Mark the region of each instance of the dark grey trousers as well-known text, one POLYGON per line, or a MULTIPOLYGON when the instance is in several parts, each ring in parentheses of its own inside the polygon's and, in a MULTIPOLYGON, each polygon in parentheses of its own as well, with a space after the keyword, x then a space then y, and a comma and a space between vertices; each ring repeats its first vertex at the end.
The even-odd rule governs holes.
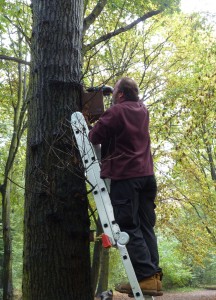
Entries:
POLYGON ((123 180, 112 180, 110 194, 111 200, 113 207, 115 219, 121 230, 128 233, 130 237, 129 243, 127 245, 127 249, 137 277, 138 281, 162 271, 159 265, 159 259, 157 241, 154 231, 155 221, 156 221, 155 210, 155 203, 154 203, 157 191, 157 184, 154 176, 147 176, 123 180))

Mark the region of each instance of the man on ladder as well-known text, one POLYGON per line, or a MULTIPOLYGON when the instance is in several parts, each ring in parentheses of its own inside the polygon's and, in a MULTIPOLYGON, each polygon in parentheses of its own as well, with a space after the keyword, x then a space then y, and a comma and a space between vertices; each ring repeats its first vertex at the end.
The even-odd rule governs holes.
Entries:
MULTIPOLYGON (((115 219, 122 231, 128 233, 130 238, 127 248, 134 270, 142 292, 144 295, 159 296, 163 295, 161 282, 162 276, 162 271, 159 265, 159 257, 156 237, 154 232, 155 218, 155 205, 154 201, 156 196, 157 187, 154 175, 152 157, 150 147, 149 124, 149 117, 147 109, 139 99, 138 95, 139 91, 136 83, 131 78, 122 78, 116 83, 113 93, 113 106, 106 111, 100 118, 89 134, 89 139, 93 145, 101 144, 101 178, 111 178, 110 196, 114 212, 115 219)), ((116 290, 122 293, 126 293, 132 296, 132 290, 129 283, 117 285, 116 290)))

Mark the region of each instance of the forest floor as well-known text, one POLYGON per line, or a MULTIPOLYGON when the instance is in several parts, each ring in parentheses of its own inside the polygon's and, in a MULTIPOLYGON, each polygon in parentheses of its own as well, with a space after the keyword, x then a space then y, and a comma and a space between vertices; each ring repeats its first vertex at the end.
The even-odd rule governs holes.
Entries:
MULTIPOLYGON (((216 300, 216 290, 210 290, 206 289, 204 290, 199 290, 188 292, 164 292, 163 296, 157 297, 155 297, 155 300, 216 300)), ((132 300, 135 298, 131 298, 126 295, 127 294, 123 294, 116 292, 114 292, 113 300, 132 300)), ((96 298, 97 300, 101 298, 96 298)))

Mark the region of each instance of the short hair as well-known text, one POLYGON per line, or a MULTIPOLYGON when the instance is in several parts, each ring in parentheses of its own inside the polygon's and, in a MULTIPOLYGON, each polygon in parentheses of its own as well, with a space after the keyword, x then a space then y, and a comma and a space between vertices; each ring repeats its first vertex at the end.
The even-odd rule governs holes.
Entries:
POLYGON ((139 89, 136 83, 133 79, 126 77, 124 77, 120 79, 119 82, 118 90, 122 92, 123 92, 124 96, 125 96, 125 100, 132 101, 138 101, 139 99, 138 92, 139 94, 139 89))

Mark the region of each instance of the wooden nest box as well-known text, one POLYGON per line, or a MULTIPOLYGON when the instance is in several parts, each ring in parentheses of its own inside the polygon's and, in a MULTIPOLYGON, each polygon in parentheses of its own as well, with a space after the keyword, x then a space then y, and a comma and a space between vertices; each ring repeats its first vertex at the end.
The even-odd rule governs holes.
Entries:
POLYGON ((105 111, 104 102, 104 96, 107 96, 111 94, 113 90, 112 87, 106 86, 102 86, 104 87, 97 88, 91 87, 93 88, 88 88, 87 90, 82 92, 82 112, 84 116, 86 116, 91 123, 94 122, 99 119, 99 118, 103 113, 105 111))

